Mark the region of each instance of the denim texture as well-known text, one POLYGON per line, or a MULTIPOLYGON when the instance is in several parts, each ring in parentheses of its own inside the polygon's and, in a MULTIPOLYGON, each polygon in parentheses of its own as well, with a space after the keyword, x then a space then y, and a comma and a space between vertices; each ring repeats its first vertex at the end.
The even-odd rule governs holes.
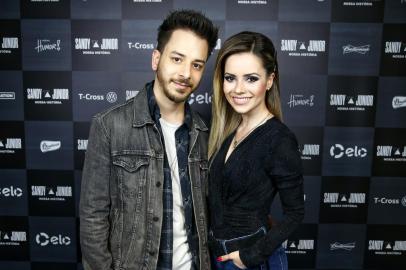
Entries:
MULTIPOLYGON (((144 88, 135 98, 96 115, 92 121, 82 178, 82 184, 80 204, 80 237, 83 265, 86 270, 124 269, 135 270, 156 268, 161 234, 163 213, 164 149, 159 131, 148 110, 147 90, 144 88)), ((192 111, 192 125, 189 135, 188 171, 191 184, 194 217, 199 238, 199 253, 200 269, 210 269, 210 261, 207 244, 207 212, 205 199, 207 194, 207 150, 208 128, 196 113, 192 111)))
MULTIPOLYGON (((285 252, 285 249, 281 246, 274 251, 270 257, 268 257, 267 261, 263 263, 258 266, 246 268, 245 270, 288 270, 288 265, 287 256, 285 252)), ((242 269, 238 267, 230 260, 225 262, 217 262, 216 258, 212 258, 215 270, 238 270, 242 269)))
POLYGON ((247 267, 254 267, 263 263, 282 242, 297 228, 304 216, 304 199, 302 169, 301 160, 297 141, 293 133, 282 123, 274 117, 257 128, 240 143, 225 162, 225 157, 233 138, 234 133, 227 138, 210 164, 209 189, 210 228, 217 239, 231 239, 256 232, 261 226, 269 228, 268 214, 275 195, 279 193, 285 217, 279 222, 271 227, 267 234, 250 246, 237 247, 242 261, 247 267))

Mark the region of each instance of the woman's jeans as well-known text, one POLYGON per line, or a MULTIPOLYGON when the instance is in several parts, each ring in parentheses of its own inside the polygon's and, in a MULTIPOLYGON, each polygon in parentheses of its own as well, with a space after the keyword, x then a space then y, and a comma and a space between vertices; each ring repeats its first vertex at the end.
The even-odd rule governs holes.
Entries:
MULTIPOLYGON (((287 257, 285 251, 285 249, 281 246, 279 246, 272 254, 268 259, 267 261, 257 267, 247 268, 249 270, 287 270, 288 268, 288 264, 287 257)), ((227 261, 223 262, 217 262, 215 257, 214 259, 213 257, 213 262, 215 266, 215 269, 220 270, 240 270, 233 262, 232 260, 227 261)))

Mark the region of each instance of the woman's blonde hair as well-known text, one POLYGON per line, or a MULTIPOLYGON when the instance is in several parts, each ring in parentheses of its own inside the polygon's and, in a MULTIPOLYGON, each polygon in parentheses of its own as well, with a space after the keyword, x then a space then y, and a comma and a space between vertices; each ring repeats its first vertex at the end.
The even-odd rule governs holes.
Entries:
POLYGON ((272 86, 270 90, 266 92, 266 105, 269 111, 277 118, 282 121, 282 115, 279 88, 279 79, 278 66, 275 48, 271 40, 264 35, 259 33, 244 31, 232 36, 225 41, 217 56, 213 81, 212 115, 211 130, 209 138, 208 155, 209 159, 213 157, 219 149, 224 141, 238 126, 241 120, 241 116, 235 112, 225 98, 223 90, 223 86, 225 63, 229 56, 240 53, 249 52, 260 58, 268 76, 274 73, 274 77, 272 86))

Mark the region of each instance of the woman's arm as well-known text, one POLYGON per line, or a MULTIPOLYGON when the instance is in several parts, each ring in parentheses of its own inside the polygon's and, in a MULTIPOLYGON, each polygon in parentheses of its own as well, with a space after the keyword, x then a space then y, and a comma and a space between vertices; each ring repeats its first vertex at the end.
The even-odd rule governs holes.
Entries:
POLYGON ((287 239, 292 232, 296 229, 303 219, 304 215, 304 200, 303 181, 301 160, 299 151, 297 141, 293 133, 288 132, 272 142, 267 158, 265 160, 265 169, 270 179, 274 184, 279 193, 284 214, 283 220, 271 228, 266 235, 255 243, 252 247, 241 249, 238 253, 243 264, 248 267, 252 267, 263 263, 281 243, 287 239))

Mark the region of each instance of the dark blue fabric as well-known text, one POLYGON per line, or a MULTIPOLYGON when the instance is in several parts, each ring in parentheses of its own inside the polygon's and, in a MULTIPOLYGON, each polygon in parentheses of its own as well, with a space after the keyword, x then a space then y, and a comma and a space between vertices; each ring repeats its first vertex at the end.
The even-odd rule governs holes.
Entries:
MULTIPOLYGON (((194 259, 194 262, 197 263, 198 243, 197 231, 194 225, 193 216, 193 206, 188 168, 189 135, 189 131, 192 125, 192 118, 189 103, 185 103, 185 115, 184 124, 179 127, 175 133, 175 140, 178 163, 179 173, 185 218, 185 225, 187 232, 188 243, 194 259)), ((173 203, 171 169, 165 152, 164 167, 163 202, 163 215, 161 237, 157 269, 172 269, 173 245, 173 203)), ((148 102, 151 115, 157 126, 162 138, 163 138, 162 132, 159 120, 161 117, 160 110, 155 98, 153 91, 153 83, 147 84, 148 102)), ((166 142, 162 141, 163 146, 166 142)))
MULTIPOLYGON (((280 247, 276 249, 268 259, 267 261, 258 266, 254 267, 246 268, 246 270, 288 270, 288 264, 287 257, 285 251, 285 250, 281 245, 280 247)), ((238 270, 241 269, 237 267, 231 260, 223 262, 219 262, 214 258, 212 258, 215 269, 220 270, 238 270)))

